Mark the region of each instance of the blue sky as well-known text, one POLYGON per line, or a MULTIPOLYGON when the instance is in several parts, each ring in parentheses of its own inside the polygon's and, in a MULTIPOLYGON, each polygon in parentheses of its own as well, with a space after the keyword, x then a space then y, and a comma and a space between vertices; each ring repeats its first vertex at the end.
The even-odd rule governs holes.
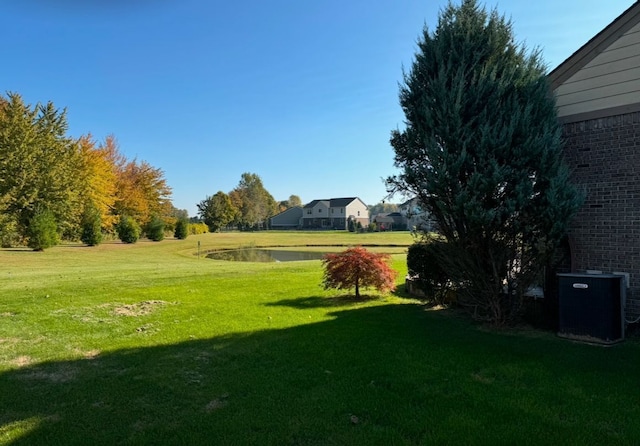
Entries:
MULTIPOLYGON (((409 68, 424 24, 433 29, 445 0, 320 0, 239 0, 232 2, 196 0, 21 0, 0 5, 3 68, 0 72, 0 92, 18 92, 30 103, 53 101, 58 108, 67 107, 71 135, 92 134, 98 141, 113 133, 126 157, 142 159, 163 170, 173 193, 174 206, 196 215, 196 203, 220 190, 228 192, 237 185, 243 172, 257 173, 276 200, 286 200, 292 193, 300 196, 305 203, 317 198, 358 196, 367 204, 376 204, 386 196, 383 178, 395 173, 389 138, 390 130, 403 127, 403 115, 398 104, 398 84, 402 77, 402 66, 409 68)), ((631 0, 505 0, 485 3, 512 18, 516 37, 531 47, 539 47, 548 66, 554 68, 635 2, 631 0)))

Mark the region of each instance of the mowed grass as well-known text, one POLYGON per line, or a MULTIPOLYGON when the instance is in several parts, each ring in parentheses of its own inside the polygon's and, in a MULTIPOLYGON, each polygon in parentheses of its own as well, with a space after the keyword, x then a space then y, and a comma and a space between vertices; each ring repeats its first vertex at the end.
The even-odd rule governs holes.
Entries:
POLYGON ((413 242, 409 233, 357 234, 330 232, 216 233, 157 243, 142 241, 135 245, 109 243, 93 248, 65 244, 38 254, 27 250, 0 250, 0 444, 14 444, 404 445, 432 444, 636 444, 640 436, 640 345, 635 339, 607 348, 569 342, 550 333, 527 330, 491 331, 451 311, 433 311, 404 296, 401 285, 395 295, 381 296, 369 292, 369 298, 358 302, 340 292, 322 290, 320 261, 266 264, 217 261, 197 257, 199 240, 201 252, 245 246, 331 246, 337 251, 358 243, 391 254, 400 285, 406 272, 406 246, 413 242))

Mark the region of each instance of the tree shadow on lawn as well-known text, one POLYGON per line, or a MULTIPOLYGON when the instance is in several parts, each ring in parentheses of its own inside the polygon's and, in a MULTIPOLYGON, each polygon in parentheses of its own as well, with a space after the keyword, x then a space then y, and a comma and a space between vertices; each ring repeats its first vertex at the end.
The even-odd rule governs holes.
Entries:
POLYGON ((379 296, 361 295, 358 299, 353 295, 341 295, 337 296, 313 296, 288 299, 283 299, 278 301, 265 304, 265 306, 283 306, 300 309, 322 308, 341 307, 347 307, 354 306, 374 301, 383 299, 385 296, 379 296))
POLYGON ((278 330, 266 330, 100 354, 92 358, 27 365, 0 374, 0 443, 17 445, 40 444, 303 444, 421 444, 437 442, 509 443, 539 435, 542 424, 553 439, 596 438, 603 425, 583 426, 562 422, 561 416, 575 409, 565 397, 585 394, 589 401, 602 397, 601 422, 629 434, 640 435, 634 420, 640 416, 636 393, 628 390, 635 382, 640 355, 637 347, 624 350, 586 348, 555 339, 524 340, 480 331, 467 321, 425 311, 417 304, 375 306, 329 313, 336 319, 278 330), (575 374, 576 387, 564 395, 555 378, 542 382, 527 375, 531 367, 553 377, 575 374), (522 405, 522 390, 537 385, 550 400, 538 402, 532 410, 522 405), (599 381, 610 382, 629 399, 623 401, 596 387, 599 381), (624 406, 624 418, 611 407, 624 406), (22 427, 26 431, 19 437, 14 432, 22 427), (584 359, 575 360, 575 349, 584 359))
MULTIPOLYGON (((346 294, 335 296, 313 296, 288 299, 283 299, 278 301, 265 304, 265 306, 283 306, 300 309, 343 307, 355 306, 374 301, 385 299, 385 295, 375 295, 361 294, 360 298, 352 294, 346 294)), ((400 285, 390 294, 394 296, 414 301, 419 301, 424 304, 427 300, 418 298, 409 294, 406 290, 404 285, 400 285)))

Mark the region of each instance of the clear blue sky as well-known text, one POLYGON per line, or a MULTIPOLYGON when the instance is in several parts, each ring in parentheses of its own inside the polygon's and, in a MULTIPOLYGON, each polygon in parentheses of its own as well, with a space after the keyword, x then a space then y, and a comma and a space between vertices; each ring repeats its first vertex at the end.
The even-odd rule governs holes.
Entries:
MULTIPOLYGON (((445 0, 239 0, 235 1, 175 0, 21 0, 2 2, 0 7, 3 67, 0 71, 0 92, 19 92, 29 104, 51 100, 59 107, 67 107, 71 136, 92 133, 97 140, 114 133, 125 156, 144 160, 163 170, 173 193, 174 206, 196 215, 196 203, 220 190, 228 192, 236 186, 243 172, 257 173, 276 200, 283 200, 296 193, 305 203, 317 198, 359 196, 366 204, 375 204, 386 196, 383 178, 394 173, 392 149, 388 142, 390 130, 403 127, 403 116, 397 101, 403 66, 409 68, 424 23, 433 29, 445 0)), ((554 68, 635 2, 631 0, 506 0, 484 3, 512 18, 516 37, 531 47, 541 47, 546 65, 554 68)))

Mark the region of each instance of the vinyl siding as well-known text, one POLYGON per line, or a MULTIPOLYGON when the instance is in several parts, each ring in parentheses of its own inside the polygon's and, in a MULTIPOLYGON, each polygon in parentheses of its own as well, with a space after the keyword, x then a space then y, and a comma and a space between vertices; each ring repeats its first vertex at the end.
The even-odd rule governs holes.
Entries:
POLYGON ((555 90, 558 108, 558 113, 560 117, 634 104, 640 102, 640 24, 637 24, 610 45, 602 52, 567 80, 555 90))

